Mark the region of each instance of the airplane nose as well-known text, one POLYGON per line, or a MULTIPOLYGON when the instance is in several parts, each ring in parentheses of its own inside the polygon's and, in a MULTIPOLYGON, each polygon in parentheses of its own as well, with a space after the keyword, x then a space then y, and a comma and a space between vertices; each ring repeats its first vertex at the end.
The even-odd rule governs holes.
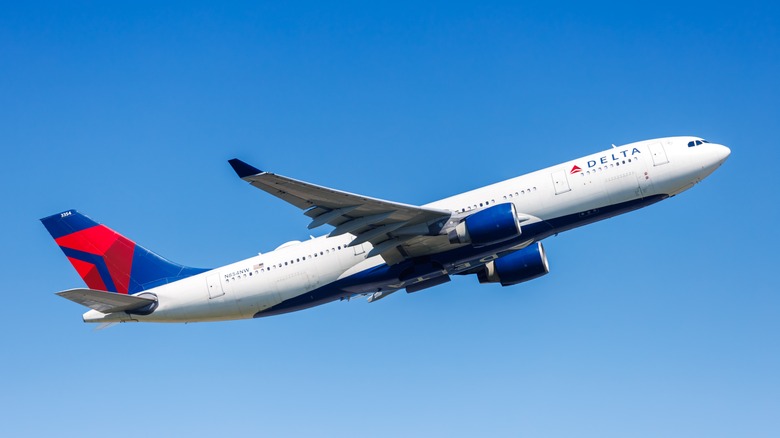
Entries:
POLYGON ((714 146, 713 154, 715 155, 718 165, 722 164, 730 156, 731 150, 727 147, 723 145, 716 144, 711 146, 714 146))
POLYGON ((702 149, 704 156, 702 157, 701 168, 702 172, 698 176, 699 180, 700 180, 708 176, 721 166, 728 158, 731 152, 729 148, 723 145, 710 143, 706 145, 706 149, 702 149))

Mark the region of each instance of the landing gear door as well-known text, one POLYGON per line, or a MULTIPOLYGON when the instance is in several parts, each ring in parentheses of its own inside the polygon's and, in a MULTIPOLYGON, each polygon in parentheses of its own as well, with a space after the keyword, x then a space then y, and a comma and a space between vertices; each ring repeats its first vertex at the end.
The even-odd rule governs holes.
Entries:
POLYGON ((567 192, 571 191, 567 178, 565 170, 560 170, 553 173, 552 176, 553 184, 554 182, 555 194, 558 195, 567 192))
POLYGON ((207 277, 208 291, 209 295, 209 299, 217 298, 224 295, 224 291, 221 285, 219 275, 215 274, 207 277))
POLYGON ((653 143, 649 145, 649 150, 651 154, 653 161, 654 166, 662 165, 668 163, 669 161, 662 143, 658 142, 659 143, 653 143))

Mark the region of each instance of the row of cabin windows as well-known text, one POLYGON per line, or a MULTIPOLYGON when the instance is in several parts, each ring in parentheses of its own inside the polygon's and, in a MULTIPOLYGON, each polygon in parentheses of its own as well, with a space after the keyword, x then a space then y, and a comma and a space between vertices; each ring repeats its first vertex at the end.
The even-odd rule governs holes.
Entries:
MULTIPOLYGON (((496 204, 495 198, 482 203, 476 204, 462 208, 457 211, 462 213, 491 205, 496 204)), ((510 193, 503 196, 503 199, 506 200, 523 195, 532 191, 536 191, 538 187, 534 187, 521 190, 518 192, 510 193)))
MULTIPOLYGON (((580 173, 583 177, 587 174, 595 173, 613 167, 620 166, 621 161, 614 163, 589 170, 580 173)), ((457 211, 463 213, 485 206, 497 203, 493 198, 489 201, 486 201, 478 205, 468 206, 457 211)), ((506 200, 526 194, 537 190, 537 187, 534 187, 512 193, 503 196, 503 199, 506 200)), ((622 164, 631 163, 633 159, 629 158, 626 160, 622 160, 622 164)))
MULTIPOLYGON (((595 168, 580 173, 580 175, 584 177, 587 174, 595 173, 598 171, 607 170, 605 169, 616 167, 621 165, 621 161, 617 161, 617 162, 595 168)), ((622 164, 624 165, 632 162, 632 158, 630 158, 626 160, 622 160, 622 164)), ((633 161, 637 161, 639 160, 635 160, 633 161)))
MULTIPOLYGON (((262 267, 249 272, 248 274, 238 275, 232 278, 232 280, 235 280, 243 278, 247 278, 247 276, 259 275, 261 273, 274 269, 278 269, 299 262, 305 261, 308 257, 309 259, 316 258, 319 256, 323 256, 330 253, 342 250, 348 248, 345 246, 339 246, 312 254, 287 261, 272 265, 266 268, 262 267)), ((229 282, 231 279, 227 279, 224 281, 229 282)))

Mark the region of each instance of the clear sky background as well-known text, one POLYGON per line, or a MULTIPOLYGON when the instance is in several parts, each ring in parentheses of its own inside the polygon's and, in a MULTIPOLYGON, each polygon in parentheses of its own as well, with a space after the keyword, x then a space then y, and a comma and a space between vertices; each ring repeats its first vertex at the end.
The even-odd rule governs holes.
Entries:
POLYGON ((373 2, 209 3, 205 2, 6 2, 0 10, 0 105, 3 293, 0 423, 1 436, 227 436, 241 434, 271 436, 780 437, 780 288, 777 283, 779 198, 774 167, 780 162, 780 11, 774 2, 686 2, 603 3, 373 2), (646 209, 545 240, 552 272, 546 277, 512 288, 480 284, 469 276, 413 295, 399 293, 377 303, 334 303, 292 314, 250 321, 180 325, 125 324, 97 332, 80 320, 84 309, 52 293, 83 284, 37 219, 74 207, 174 261, 197 267, 214 267, 271 250, 285 241, 308 238, 307 220, 298 210, 240 181, 225 160, 238 156, 260 168, 336 188, 418 205, 627 142, 672 135, 696 135, 731 146, 732 156, 722 168, 693 190, 646 209))

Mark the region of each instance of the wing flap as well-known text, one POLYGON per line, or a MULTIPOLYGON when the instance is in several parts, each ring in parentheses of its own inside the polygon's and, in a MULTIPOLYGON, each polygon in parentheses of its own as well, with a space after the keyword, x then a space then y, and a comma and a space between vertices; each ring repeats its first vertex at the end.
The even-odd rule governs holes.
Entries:
POLYGON ((69 300, 103 313, 111 313, 138 309, 154 303, 153 299, 89 289, 72 289, 56 293, 58 295, 69 300))
MULTIPOLYGON (((341 217, 345 215, 353 210, 357 209, 359 205, 350 206, 329 210, 316 207, 322 211, 322 213, 314 216, 312 222, 308 225, 308 229, 313 229, 323 225, 334 219, 341 217)), ((308 216, 309 211, 305 212, 308 216)))

